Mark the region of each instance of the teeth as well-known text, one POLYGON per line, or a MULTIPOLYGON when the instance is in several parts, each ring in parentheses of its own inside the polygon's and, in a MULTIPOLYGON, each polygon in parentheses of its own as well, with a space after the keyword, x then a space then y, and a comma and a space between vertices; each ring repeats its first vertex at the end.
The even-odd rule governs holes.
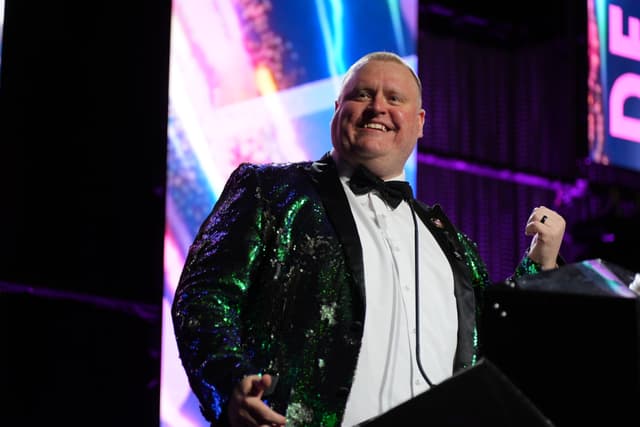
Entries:
POLYGON ((382 131, 386 131, 387 129, 384 125, 376 123, 368 123, 363 126, 365 128, 377 129, 382 131))

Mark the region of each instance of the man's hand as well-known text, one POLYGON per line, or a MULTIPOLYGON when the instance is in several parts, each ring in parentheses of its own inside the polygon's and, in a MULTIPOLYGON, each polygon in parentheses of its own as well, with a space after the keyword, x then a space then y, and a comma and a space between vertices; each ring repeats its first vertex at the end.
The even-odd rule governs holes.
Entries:
POLYGON ((543 206, 534 209, 528 220, 525 230, 526 236, 533 236, 528 255, 533 261, 540 264, 543 270, 553 269, 557 267, 556 262, 563 239, 566 225, 565 220, 556 212, 543 206))
POLYGON ((258 426, 274 427, 277 426, 284 426, 286 422, 285 417, 269 408, 262 400, 263 393, 271 386, 272 380, 270 375, 267 374, 263 375, 253 375, 244 377, 235 388, 230 398, 228 406, 228 415, 231 427, 258 426))

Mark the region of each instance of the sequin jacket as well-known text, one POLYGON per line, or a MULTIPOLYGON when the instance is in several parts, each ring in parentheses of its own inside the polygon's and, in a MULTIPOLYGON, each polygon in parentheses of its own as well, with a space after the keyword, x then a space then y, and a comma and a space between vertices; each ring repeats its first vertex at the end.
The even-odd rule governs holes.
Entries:
MULTIPOLYGON (((276 388, 265 400, 277 411, 285 415, 290 426, 335 426, 340 424, 355 371, 362 336, 365 311, 364 269, 360 242, 354 220, 332 159, 327 155, 320 161, 278 165, 241 165, 232 175, 212 212, 202 225, 189 253, 175 296, 172 311, 179 353, 192 389, 199 400, 203 414, 214 425, 226 425, 226 405, 231 390, 245 374, 270 373, 278 377, 276 388)), ((439 206, 429 207, 414 200, 417 213, 435 237, 451 264, 458 312, 458 340, 454 363, 454 372, 473 364, 478 354, 477 318, 481 291, 488 283, 487 271, 476 250, 475 244, 454 228, 439 206)))

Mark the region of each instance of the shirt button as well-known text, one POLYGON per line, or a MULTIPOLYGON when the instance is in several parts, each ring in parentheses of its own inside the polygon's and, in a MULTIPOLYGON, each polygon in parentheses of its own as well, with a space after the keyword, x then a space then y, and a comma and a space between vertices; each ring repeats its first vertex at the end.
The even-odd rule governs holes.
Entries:
POLYGON ((415 385, 420 385, 421 383, 422 382, 418 379, 415 380, 415 385))

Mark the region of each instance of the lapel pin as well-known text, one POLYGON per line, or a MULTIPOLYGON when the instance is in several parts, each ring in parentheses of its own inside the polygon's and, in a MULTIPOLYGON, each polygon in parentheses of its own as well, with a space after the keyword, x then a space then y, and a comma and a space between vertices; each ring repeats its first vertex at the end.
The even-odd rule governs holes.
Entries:
POLYGON ((436 217, 431 217, 430 219, 431 221, 437 228, 444 229, 444 225, 442 221, 438 218, 436 217))

